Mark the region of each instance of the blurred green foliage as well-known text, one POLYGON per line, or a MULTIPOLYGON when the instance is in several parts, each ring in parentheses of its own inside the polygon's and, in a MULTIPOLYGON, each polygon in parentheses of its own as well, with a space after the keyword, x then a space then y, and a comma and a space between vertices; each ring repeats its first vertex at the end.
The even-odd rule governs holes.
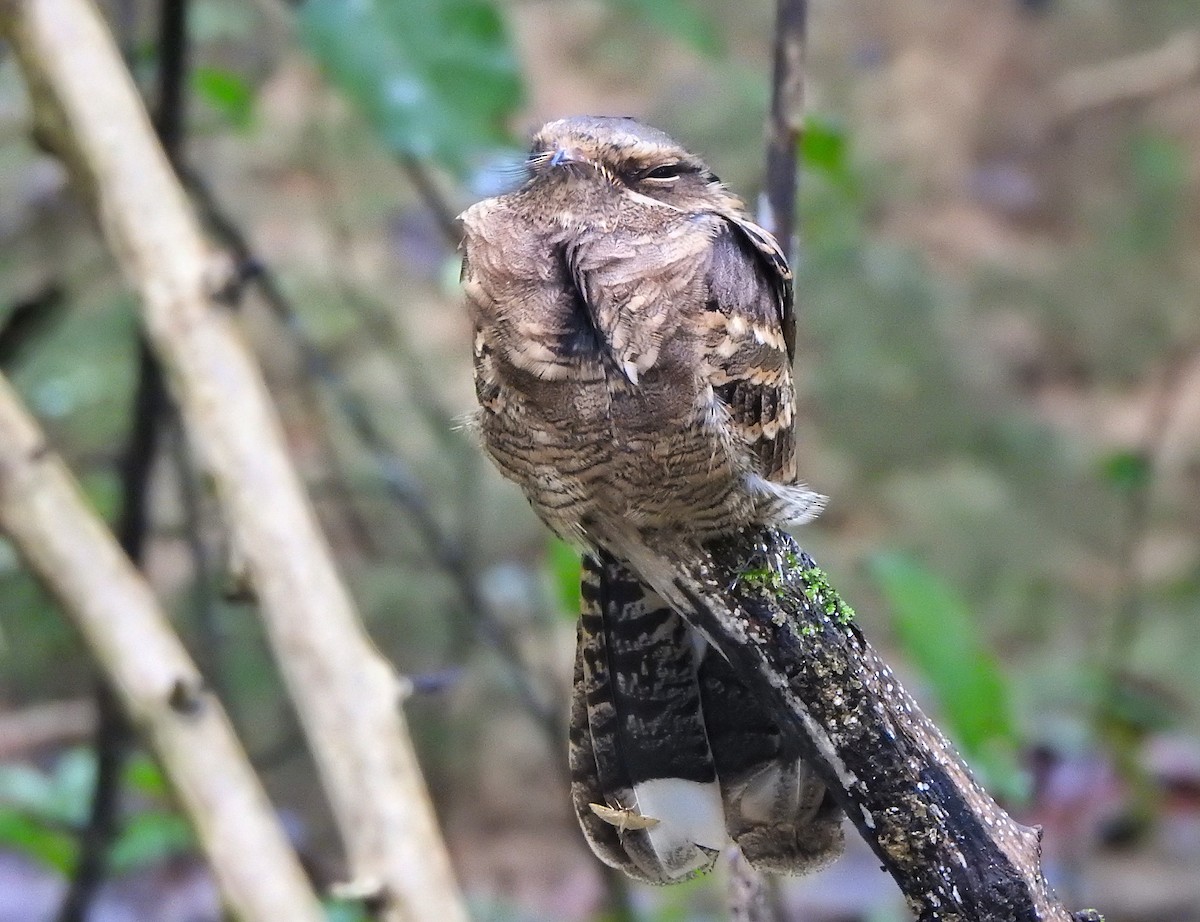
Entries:
POLYGON ((520 69, 509 41, 505 22, 496 6, 486 0, 361 0, 352 4, 337 0, 307 0, 299 10, 301 32, 306 44, 333 80, 357 103, 384 144, 395 153, 433 161, 463 173, 481 150, 511 142, 506 122, 521 100, 520 69))
POLYGON ((197 96, 221 114, 236 129, 245 130, 250 126, 253 115, 255 90, 244 77, 230 70, 213 67, 200 67, 193 71, 191 77, 193 88, 197 96))
POLYGON ((678 38, 706 56, 716 56, 724 51, 725 45, 712 18, 699 5, 683 0, 609 0, 615 8, 628 12, 668 34, 678 38))
POLYGON ((1101 460, 1101 474, 1105 481, 1116 491, 1121 494, 1127 494, 1146 489, 1152 482, 1152 470, 1150 462, 1144 452, 1131 450, 1112 453, 1101 460))
POLYGON ((1132 138, 1130 156, 1130 171, 1134 202, 1131 219, 1126 226, 1124 235, 1133 249, 1146 253, 1163 253, 1178 236, 1179 224, 1185 213, 1186 191, 1188 180, 1188 162, 1186 152, 1178 142, 1158 135, 1143 133, 1132 138))
POLYGON ((854 195, 859 185, 855 177, 845 125, 826 115, 819 113, 810 113, 806 115, 799 144, 799 159, 802 169, 818 174, 847 196, 854 195))
POLYGON ((890 622, 907 660, 917 667, 932 692, 947 735, 954 740, 986 786, 1009 796, 1022 788, 1016 770, 1019 738, 1013 716, 1008 682, 993 654, 989 653, 967 603, 935 574, 905 555, 893 552, 874 557, 869 569, 892 613, 890 622))
MULTIPOLYGON (((66 875, 73 871, 78 851, 78 833, 88 820, 96 773, 96 759, 92 750, 76 749, 62 753, 47 772, 20 764, 0 765, 0 848, 12 848, 66 875)), ((195 849, 195 840, 189 822, 166 806, 167 785, 156 765, 142 754, 128 760, 122 771, 121 788, 127 799, 148 798, 160 803, 152 809, 140 809, 122 819, 120 833, 109 849, 108 858, 111 871, 121 874, 159 861, 171 855, 189 852, 195 849)))

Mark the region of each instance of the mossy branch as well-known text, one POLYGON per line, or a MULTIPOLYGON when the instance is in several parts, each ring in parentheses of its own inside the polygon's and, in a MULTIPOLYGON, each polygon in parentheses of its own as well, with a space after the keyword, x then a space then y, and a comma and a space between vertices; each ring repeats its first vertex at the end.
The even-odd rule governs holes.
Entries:
POLYGON ((782 733, 791 738, 817 768, 851 820, 897 882, 920 922, 1100 922, 1102 916, 1090 910, 1073 914, 1060 903, 1043 876, 1040 861, 1040 830, 1019 825, 979 785, 953 746, 922 711, 863 636, 848 605, 842 601, 826 575, 788 534, 769 528, 749 528, 708 544, 680 570, 678 546, 663 550, 664 568, 651 559, 637 561, 642 574, 676 573, 650 583, 680 610, 691 612, 696 623, 772 713, 782 733))

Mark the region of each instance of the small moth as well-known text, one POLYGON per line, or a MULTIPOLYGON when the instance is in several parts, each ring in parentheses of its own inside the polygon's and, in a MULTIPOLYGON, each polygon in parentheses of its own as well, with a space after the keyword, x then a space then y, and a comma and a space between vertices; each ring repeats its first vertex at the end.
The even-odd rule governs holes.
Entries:
POLYGON ((597 803, 589 803, 589 807, 593 813, 605 822, 616 827, 619 832, 648 829, 656 826, 661 822, 658 818, 644 815, 631 808, 613 807, 597 803))

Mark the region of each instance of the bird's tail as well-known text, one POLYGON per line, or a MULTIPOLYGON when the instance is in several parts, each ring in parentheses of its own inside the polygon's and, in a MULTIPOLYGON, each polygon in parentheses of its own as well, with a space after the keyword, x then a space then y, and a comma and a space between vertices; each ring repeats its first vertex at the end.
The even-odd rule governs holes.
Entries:
POLYGON ((673 883, 710 869, 723 845, 732 837, 755 867, 782 873, 800 873, 831 859, 841 848, 840 814, 813 773, 784 742, 769 717, 722 657, 702 641, 676 610, 620 560, 603 553, 585 558, 571 722, 570 754, 573 804, 588 841, 601 859, 635 877, 655 883, 673 883))
POLYGON ((651 883, 671 883, 710 869, 725 841, 720 792, 703 722, 696 673, 696 651, 679 616, 614 557, 585 557, 571 721, 570 760, 573 804, 593 851, 605 862, 651 883))

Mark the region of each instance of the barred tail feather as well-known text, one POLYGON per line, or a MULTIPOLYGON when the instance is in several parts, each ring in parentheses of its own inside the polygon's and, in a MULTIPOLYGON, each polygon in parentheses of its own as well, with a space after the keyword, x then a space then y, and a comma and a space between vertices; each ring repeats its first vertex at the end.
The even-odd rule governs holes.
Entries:
POLYGON ((754 474, 746 477, 746 488, 755 499, 757 514, 761 521, 784 527, 804 524, 816 518, 825 507, 828 497, 810 490, 803 484, 781 484, 754 474))
POLYGON ((583 628, 580 624, 575 664, 570 714, 569 749, 570 789, 573 808, 591 849, 604 863, 638 879, 646 879, 642 871, 630 858, 621 841, 617 826, 606 821, 592 808, 592 804, 608 805, 610 795, 600 787, 587 710, 587 685, 585 680, 584 657, 586 638, 582 636, 583 628))
POLYGON ((605 555, 603 559, 585 558, 571 748, 574 807, 585 833, 599 858, 653 884, 676 882, 710 869, 726 839, 719 790, 701 715, 694 654, 683 621, 619 561, 605 555), (581 708, 586 712, 586 721, 574 717, 581 708))

